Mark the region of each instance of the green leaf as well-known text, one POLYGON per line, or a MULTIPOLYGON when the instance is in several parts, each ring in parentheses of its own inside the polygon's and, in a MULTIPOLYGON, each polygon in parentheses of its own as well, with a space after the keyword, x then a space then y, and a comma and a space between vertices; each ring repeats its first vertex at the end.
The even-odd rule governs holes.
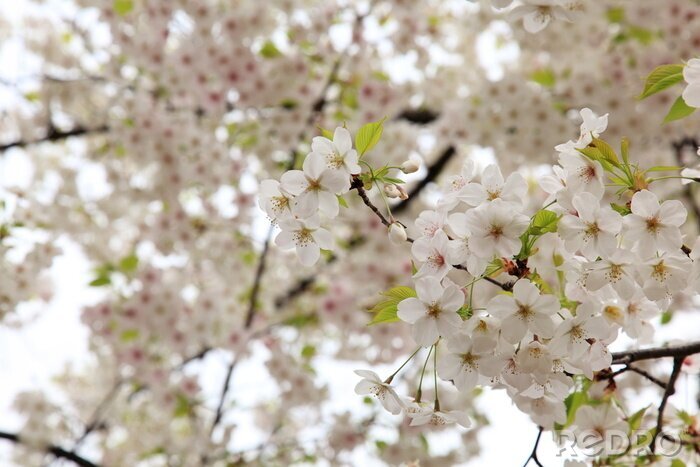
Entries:
POLYGON ((645 172, 655 172, 668 171, 672 171, 681 170, 682 168, 683 167, 671 166, 655 166, 645 170, 645 172))
POLYGON ((613 210, 624 216, 631 214, 631 209, 625 205, 615 204, 617 203, 611 203, 610 205, 613 210))
POLYGON ((306 345, 302 348, 301 355, 304 359, 310 359, 316 355, 316 347, 312 345, 306 345))
POLYGON ((657 67, 647 76, 643 92, 640 94, 639 99, 643 99, 664 90, 673 85, 683 80, 683 65, 677 64, 668 64, 657 67))
POLYGON ((267 58, 275 58, 281 56, 282 54, 275 44, 269 40, 264 43, 262 48, 260 49, 259 53, 262 57, 267 58))
POLYGON ((134 272, 137 268, 139 263, 139 259, 135 254, 131 254, 131 255, 124 257, 120 262, 118 266, 119 270, 125 273, 129 273, 134 272))
POLYGON ((664 119, 663 123, 666 123, 684 118, 690 115, 695 112, 696 108, 688 106, 683 99, 682 96, 679 96, 671 107, 668 113, 664 119))
POLYGON ((670 467, 686 467, 686 463, 679 459, 673 459, 671 462, 670 467))
POLYGON ((636 412, 628 418, 627 423, 628 421, 629 431, 632 433, 638 430, 641 425, 642 420, 645 413, 649 406, 643 408, 636 412))
POLYGON ((535 82, 544 87, 549 88, 553 87, 555 84, 556 78, 552 69, 548 68, 536 70, 530 75, 530 79, 535 82))
POLYGON ((504 266, 501 258, 494 258, 488 265, 483 275, 485 277, 493 277, 497 273, 502 270, 504 266))
POLYGON ((609 22, 614 23, 620 23, 624 22, 625 12, 624 8, 620 7, 612 7, 607 10, 606 15, 609 22))
POLYGON ((605 160, 609 162, 614 166, 619 167, 620 163, 619 159, 617 155, 611 146, 602 139, 594 138, 591 144, 598 149, 605 160))
POLYGON ((96 287, 105 286, 111 284, 111 279, 109 275, 101 275, 89 283, 89 286, 96 287))
POLYGON ((120 336, 120 340, 125 343, 127 343, 136 340, 139 336, 140 334, 138 329, 130 329, 122 332, 120 336))
POLYGON ((673 317, 673 312, 669 310, 665 310, 661 315, 660 324, 664 325, 669 324, 673 317))
POLYGON ((383 123, 385 119, 383 119, 377 122, 368 123, 362 126, 356 135, 355 140, 355 146, 360 156, 362 156, 379 142, 383 131, 383 123))
POLYGON ((337 198, 340 205, 341 206, 345 208, 348 208, 348 206, 347 202, 343 196, 341 195, 336 195, 337 198))
POLYGON ((132 11, 134 7, 134 0, 113 0, 113 9, 115 13, 121 16, 124 16, 132 11))
POLYGON ((334 135, 331 131, 326 129, 319 126, 317 126, 317 128, 321 133, 322 136, 330 140, 333 140, 334 135))
POLYGON ((629 140, 625 137, 623 137, 621 141, 621 154, 623 161, 626 165, 629 165, 629 140))
POLYGON ((405 299, 415 297, 417 296, 415 290, 409 287, 399 286, 400 287, 395 287, 381 294, 385 299, 375 305, 369 312, 375 313, 375 315, 368 325, 370 325, 400 321, 397 315, 398 308, 398 304, 405 299))
POLYGON ((554 212, 549 210, 544 209, 537 212, 533 218, 531 225, 531 229, 536 229, 539 235, 550 232, 555 232, 559 218, 558 214, 554 212))

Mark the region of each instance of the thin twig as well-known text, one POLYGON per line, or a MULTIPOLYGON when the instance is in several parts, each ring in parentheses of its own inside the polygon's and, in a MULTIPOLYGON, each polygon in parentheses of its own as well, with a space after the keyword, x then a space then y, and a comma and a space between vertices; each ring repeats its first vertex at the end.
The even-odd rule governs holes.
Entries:
POLYGON ((675 393, 675 385, 681 371, 684 357, 676 356, 673 361, 673 368, 658 410, 656 428, 653 435, 650 446, 651 452, 655 453, 656 446, 655 446, 657 438, 661 432, 663 427, 663 417, 665 408, 669 397, 675 393))
MULTIPOLYGON (((99 464, 90 461, 72 451, 67 450, 55 445, 49 445, 44 450, 48 453, 56 457, 68 460, 81 467, 99 467, 99 464)), ((0 431, 0 439, 4 439, 17 444, 24 444, 19 434, 0 431)))
POLYGON ((105 133, 109 131, 109 127, 105 125, 93 128, 78 126, 70 130, 65 131, 59 130, 53 127, 49 128, 46 135, 42 138, 31 140, 18 140, 7 143, 0 144, 0 153, 14 147, 20 148, 47 142, 54 142, 64 140, 71 137, 105 133))
POLYGON ((695 354, 700 353, 700 341, 698 341, 679 346, 669 347, 663 347, 616 352, 612 354, 612 364, 628 364, 637 361, 670 357, 686 357, 695 354))
POLYGON ((529 464, 531 460, 539 467, 543 467, 543 464, 539 460, 537 455, 537 451, 542 434, 544 429, 540 426, 538 429, 538 433, 535 442, 534 446, 529 457, 528 457, 523 465, 525 467, 529 464))

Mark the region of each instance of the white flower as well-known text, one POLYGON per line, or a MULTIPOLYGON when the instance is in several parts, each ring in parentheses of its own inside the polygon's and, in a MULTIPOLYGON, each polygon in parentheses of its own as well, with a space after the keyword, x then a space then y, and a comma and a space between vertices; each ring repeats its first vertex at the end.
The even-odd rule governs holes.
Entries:
POLYGON ((459 199, 472 206, 478 206, 485 202, 499 199, 521 205, 527 193, 527 183, 521 174, 516 172, 512 173, 505 181, 501 172, 497 165, 490 165, 485 168, 481 178, 481 183, 471 183, 465 186, 461 192, 459 199))
POLYGON ((542 397, 536 398, 531 398, 517 393, 512 395, 513 400, 518 408, 524 412, 530 415, 534 422, 543 427, 548 429, 553 427, 554 423, 565 424, 567 419, 567 409, 564 401, 553 394, 547 392, 542 397))
POLYGON ((324 161, 321 156, 312 153, 307 156, 303 165, 303 171, 293 170, 284 173, 281 178, 281 188, 287 192, 293 194, 303 211, 319 209, 323 213, 331 217, 337 216, 339 209, 339 203, 336 195, 347 192, 350 187, 350 180, 348 175, 341 171, 326 169, 324 161))
POLYGON ((467 217, 465 213, 452 213, 448 219, 448 224, 451 230, 454 235, 455 239, 449 242, 449 252, 448 259, 451 264, 461 264, 466 262, 468 272, 474 276, 479 276, 484 272, 488 264, 487 260, 477 255, 471 248, 469 242, 469 237, 472 235, 467 226, 467 217))
POLYGON ((617 249, 609 257, 596 261, 584 264, 587 273, 585 279, 585 284, 588 289, 592 291, 597 291, 609 283, 622 299, 630 299, 635 292, 637 284, 634 275, 636 271, 636 265, 639 260, 635 255, 627 250, 617 249))
POLYGON ((416 240, 413 244, 411 250, 413 255, 418 261, 423 263, 414 277, 418 278, 428 276, 433 276, 439 279, 443 279, 452 268, 448 260, 449 252, 449 240, 444 231, 440 230, 431 238, 423 237, 416 240))
POLYGON ((682 94, 683 99, 686 104, 691 107, 700 108, 700 59, 694 58, 689 60, 683 70, 683 77, 688 84, 682 94))
POLYGON ((643 291, 650 300, 661 300, 665 298, 670 298, 673 294, 682 290, 687 286, 692 265, 690 260, 686 255, 679 253, 664 252, 657 257, 653 257, 646 261, 640 269, 643 281, 643 291))
POLYGON ((621 415, 614 404, 609 403, 595 406, 587 405, 581 406, 576 412, 574 423, 577 433, 577 439, 579 446, 585 449, 595 446, 596 450, 602 448, 619 448, 619 444, 622 439, 618 436, 606 436, 607 432, 622 433, 627 433, 628 429, 627 423, 623 421, 621 415), (605 446, 609 442, 613 444, 605 446))
POLYGON ((652 340, 654 329, 652 325, 649 321, 659 315, 661 311, 657 304, 648 299, 638 290, 634 297, 629 300, 625 308, 626 315, 623 329, 627 335, 642 342, 649 342, 652 340))
POLYGON ((516 355, 515 360, 519 369, 523 372, 529 374, 533 374, 537 376, 542 376, 548 374, 552 371, 554 360, 547 346, 538 341, 532 341, 521 348, 516 355))
POLYGON ((593 138, 597 138, 600 134, 606 130, 608 123, 608 113, 600 117, 596 116, 589 108, 584 108, 579 112, 583 121, 580 127, 580 137, 577 143, 577 148, 584 148, 590 144, 593 138))
POLYGON ((521 246, 520 237, 528 227, 529 223, 527 216, 521 214, 510 204, 498 199, 490 203, 482 205, 467 212, 466 223, 467 227, 472 234, 470 238, 470 249, 482 258, 491 259, 495 255, 509 257, 517 254, 521 246))
POLYGON ((434 426, 442 426, 456 423, 465 428, 471 427, 471 421, 466 412, 460 411, 450 411, 444 412, 428 407, 418 407, 417 409, 406 413, 412 419, 410 425, 411 426, 418 426, 428 424, 434 426))
POLYGON ((260 184, 260 193, 259 206, 263 209, 273 222, 284 220, 294 217, 306 218, 313 214, 313 210, 299 205, 296 201, 293 195, 285 191, 277 180, 263 180, 260 184))
POLYGON ((679 227, 686 221, 687 211, 681 202, 677 200, 668 200, 660 204, 657 195, 647 190, 642 190, 634 194, 631 203, 632 214, 625 216, 625 239, 637 244, 638 250, 646 255, 659 251, 676 251, 682 246, 682 237, 679 227))
POLYGON ((413 337, 417 344, 424 346, 429 346, 435 343, 440 336, 450 337, 458 332, 462 324, 462 319, 457 313, 464 303, 464 295, 457 286, 451 284, 444 288, 436 277, 427 277, 416 280, 416 290, 418 297, 407 298, 398 304, 398 317, 402 320, 412 324, 413 337))
POLYGON ((448 190, 438 202, 438 208, 450 210, 455 208, 463 198, 465 190, 475 176, 475 166, 473 160, 467 159, 464 163, 460 174, 452 176, 448 179, 448 190))
POLYGON ((392 243, 398 245, 403 244, 407 239, 407 235, 405 229, 401 224, 397 222, 393 222, 389 227, 388 232, 389 238, 392 243))
POLYGON ((446 215, 443 211, 423 210, 415 221, 416 228, 419 229, 421 236, 432 238, 439 231, 443 229, 446 221, 446 215))
MULTIPOLYGON (((589 192, 601 199, 605 189, 603 176, 605 172, 601 164, 597 161, 590 160, 575 150, 568 150, 561 152, 559 158, 559 164, 566 170, 566 187, 571 190, 574 194, 583 191, 589 192)), ((561 144, 556 150, 562 150, 561 144)))
POLYGON ((314 137, 311 145, 313 154, 317 154, 325 163, 328 169, 342 171, 349 175, 360 174, 361 168, 358 163, 358 156, 356 151, 352 147, 352 139, 349 131, 342 127, 337 127, 334 133, 333 141, 321 136, 314 137))
MULTIPOLYGON (((522 5, 516 6, 509 15, 509 19, 513 21, 522 18, 525 30, 531 33, 536 33, 541 31, 549 24, 552 19, 558 19, 568 21, 573 21, 579 8, 579 2, 571 0, 524 0, 522 5)), ((509 4, 510 2, 499 0, 497 5, 509 4)))
POLYGON ((594 310, 593 306, 584 306, 590 302, 585 304, 578 306, 576 316, 572 316, 569 310, 563 309, 559 312, 564 316, 564 321, 559 324, 549 345, 554 354, 564 356, 569 356, 576 358, 582 355, 590 346, 588 339, 598 339, 607 337, 610 332, 608 325, 602 317, 594 315, 594 310))
POLYGON ((310 266, 316 263, 320 257, 320 249, 332 249, 334 244, 332 236, 328 230, 320 227, 319 217, 315 215, 306 219, 294 219, 286 220, 280 223, 281 231, 275 239, 275 243, 282 248, 290 249, 295 247, 301 263, 306 266, 310 266))
POLYGON ((355 393, 359 395, 375 395, 386 410, 395 415, 399 414, 404 406, 404 404, 395 391, 390 385, 383 382, 375 372, 368 370, 355 370, 354 372, 359 376, 363 378, 355 387, 355 393))
POLYGON ((444 380, 453 380, 456 387, 461 391, 468 391, 474 388, 479 381, 480 375, 491 377, 497 376, 505 364, 505 359, 495 356, 491 347, 477 345, 466 335, 456 335, 449 339, 447 346, 449 353, 443 355, 439 361, 437 367, 438 375, 444 380))
POLYGON ((622 220, 620 215, 607 206, 601 207, 597 198, 590 193, 584 192, 575 196, 572 202, 579 216, 565 215, 559 222, 558 230, 560 237, 564 240, 567 250, 573 253, 580 251, 588 260, 594 260, 599 256, 609 256, 614 252, 617 245, 616 234, 620 232, 622 225, 622 220))
POLYGON ((554 324, 551 317, 560 309, 559 300, 554 295, 540 295, 539 289, 527 279, 520 279, 513 288, 513 295, 497 295, 490 300, 487 305, 487 311, 497 317, 502 319, 502 325, 501 332, 506 341, 512 344, 516 344, 524 337, 528 330, 534 334, 544 338, 552 337, 554 330, 554 324))

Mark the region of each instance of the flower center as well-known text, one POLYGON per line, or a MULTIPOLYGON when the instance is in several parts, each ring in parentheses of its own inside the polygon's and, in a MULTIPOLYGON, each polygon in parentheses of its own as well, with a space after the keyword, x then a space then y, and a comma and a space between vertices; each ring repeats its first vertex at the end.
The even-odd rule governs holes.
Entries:
POLYGON ((315 242, 312 235, 313 231, 307 228, 302 228, 294 233, 293 237, 296 244, 300 246, 304 246, 315 242))
POLYGON ((646 227, 648 232, 655 234, 660 230, 661 224, 658 218, 659 217, 654 216, 646 219, 646 227))
POLYGON ((492 224, 489 233, 489 235, 495 238, 496 239, 500 238, 503 234, 503 227, 502 225, 492 224))
POLYGON ((344 160, 343 156, 342 156, 336 152, 326 157, 328 167, 333 169, 337 169, 341 168, 344 164, 344 160))
POLYGON ((438 303, 433 303, 428 307, 427 311, 427 315, 433 318, 437 318, 440 314, 442 310, 438 303))
POLYGON ((662 282, 666 280, 668 275, 668 270, 665 265, 663 261, 661 261, 653 266, 652 273, 652 277, 658 281, 662 282))
POLYGON ((528 305, 518 304, 518 309, 516 313, 521 319, 527 321, 531 320, 535 313, 534 312, 528 305))

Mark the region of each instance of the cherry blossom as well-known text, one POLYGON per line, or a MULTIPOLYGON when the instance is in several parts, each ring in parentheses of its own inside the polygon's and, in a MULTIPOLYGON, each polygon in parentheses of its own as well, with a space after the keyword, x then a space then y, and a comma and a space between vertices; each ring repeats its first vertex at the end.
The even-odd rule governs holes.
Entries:
POLYGON ((457 312, 464 303, 464 295, 453 283, 443 287, 438 279, 433 277, 427 277, 416 280, 416 290, 418 297, 405 299, 398 304, 398 318, 412 324, 412 331, 415 342, 423 347, 433 345, 440 336, 449 337, 458 332, 462 322, 457 312))

